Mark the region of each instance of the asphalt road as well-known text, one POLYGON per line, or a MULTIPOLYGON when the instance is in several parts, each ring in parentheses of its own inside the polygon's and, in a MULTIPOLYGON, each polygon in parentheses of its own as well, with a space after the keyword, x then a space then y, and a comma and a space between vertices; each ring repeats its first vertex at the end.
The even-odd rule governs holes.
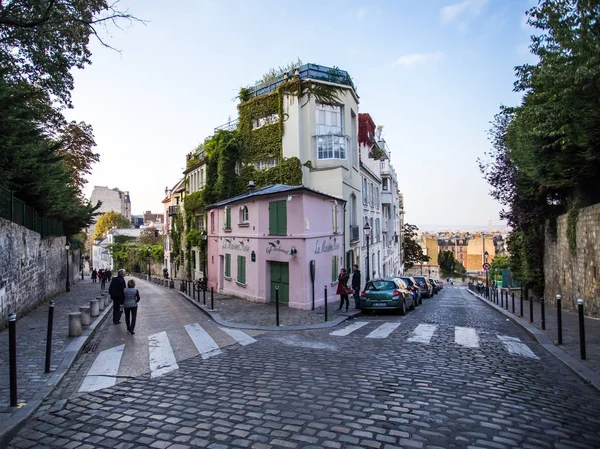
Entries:
POLYGON ((547 353, 520 328, 460 288, 449 287, 405 316, 373 313, 330 329, 295 332, 258 333, 242 344, 180 301, 161 304, 168 309, 168 320, 159 309, 140 308, 140 326, 134 337, 110 323, 97 337, 96 346, 82 358, 46 406, 14 438, 10 447, 102 447, 211 448, 246 447, 421 448, 600 448, 600 395, 547 353), (133 364, 118 372, 114 386, 89 392, 78 392, 102 351, 124 344, 123 359, 133 364), (153 336, 164 331, 171 342, 177 367, 153 378, 149 355, 153 336), (185 326, 205 329, 219 349, 201 352, 208 339, 199 348, 185 326), (132 339, 136 339, 133 354, 127 351, 132 339))

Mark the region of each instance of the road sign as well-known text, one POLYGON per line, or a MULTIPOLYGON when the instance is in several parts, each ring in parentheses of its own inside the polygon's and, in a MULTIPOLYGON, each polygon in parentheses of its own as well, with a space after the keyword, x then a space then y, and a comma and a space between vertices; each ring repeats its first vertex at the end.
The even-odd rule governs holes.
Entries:
POLYGON ((483 266, 483 270, 487 271, 490 270, 491 266, 489 263, 484 263, 483 266))

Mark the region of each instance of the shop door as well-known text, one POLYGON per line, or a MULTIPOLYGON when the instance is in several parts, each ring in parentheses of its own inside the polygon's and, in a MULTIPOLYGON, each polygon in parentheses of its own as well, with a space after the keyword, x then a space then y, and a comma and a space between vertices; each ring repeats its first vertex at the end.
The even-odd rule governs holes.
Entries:
POLYGON ((276 287, 279 287, 279 304, 289 304, 289 268, 288 263, 274 262, 270 262, 270 277, 271 281, 270 292, 270 301, 274 303, 276 299, 276 287))

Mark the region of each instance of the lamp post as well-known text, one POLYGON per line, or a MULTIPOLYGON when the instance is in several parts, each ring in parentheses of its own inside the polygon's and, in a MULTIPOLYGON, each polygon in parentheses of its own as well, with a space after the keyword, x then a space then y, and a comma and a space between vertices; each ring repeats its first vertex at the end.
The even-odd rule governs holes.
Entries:
MULTIPOLYGON (((486 276, 486 295, 488 291, 488 271, 490 270, 485 270, 486 276)), ((486 265, 488 262, 488 258, 489 254, 488 251, 485 251, 484 254, 484 258, 486 265)))
POLYGON ((66 292, 70 292, 69 271, 69 256, 70 244, 67 242, 65 246, 67 258, 66 256, 66 292))
POLYGON ((207 282, 207 276, 206 272, 207 266, 207 234, 205 229, 202 233, 202 238, 204 250, 203 265, 203 278, 202 282, 205 283, 207 282))
POLYGON ((150 258, 151 254, 151 248, 149 245, 147 248, 148 272, 148 280, 150 280, 151 276, 150 258))
POLYGON ((367 222, 363 228, 364 233, 366 238, 366 245, 367 249, 366 262, 366 281, 367 283, 370 279, 370 275, 369 258, 369 241, 371 233, 371 228, 368 222, 367 222))

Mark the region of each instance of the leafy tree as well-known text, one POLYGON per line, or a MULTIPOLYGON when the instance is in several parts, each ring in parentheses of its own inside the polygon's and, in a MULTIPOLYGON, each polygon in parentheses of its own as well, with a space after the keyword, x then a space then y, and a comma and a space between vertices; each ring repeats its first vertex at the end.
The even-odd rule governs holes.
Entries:
POLYGON ((404 255, 403 262, 405 270, 412 268, 415 264, 429 261, 430 257, 423 254, 422 248, 416 240, 418 228, 417 226, 405 223, 403 227, 403 251, 404 255))
POLYGON ((163 242, 163 237, 159 234, 157 230, 153 228, 147 228, 142 230, 141 231, 139 240, 141 244, 146 245, 161 245, 163 242))
POLYGON ((100 216, 96 224, 94 234, 92 238, 96 239, 104 235, 106 232, 114 227, 119 228, 131 228, 131 222, 125 217, 121 214, 117 212, 113 211, 109 211, 100 216))

